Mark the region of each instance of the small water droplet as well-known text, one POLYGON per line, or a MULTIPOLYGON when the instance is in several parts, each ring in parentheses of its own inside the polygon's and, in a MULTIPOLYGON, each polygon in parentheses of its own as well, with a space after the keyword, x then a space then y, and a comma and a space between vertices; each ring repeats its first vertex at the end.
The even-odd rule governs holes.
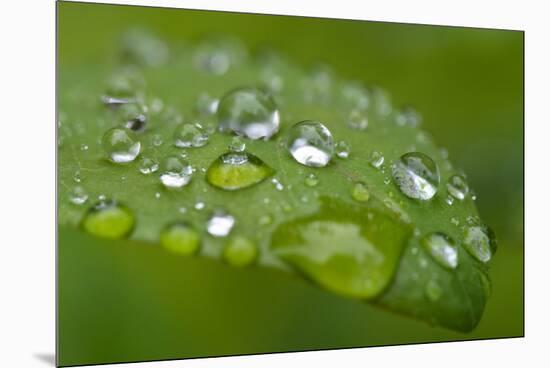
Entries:
POLYGON ((465 199, 469 191, 469 188, 465 178, 462 176, 457 174, 450 177, 447 183, 447 190, 450 195, 455 198, 461 201, 465 199))
POLYGON ((135 132, 142 132, 145 130, 147 123, 147 106, 137 103, 128 103, 123 105, 118 109, 117 113, 118 117, 123 123, 126 128, 131 130, 135 132))
POLYGON ((385 159, 383 155, 378 151, 373 151, 371 154, 369 161, 370 165, 375 168, 378 169, 380 169, 383 164, 385 159))
POLYGON ((152 142, 153 146, 158 147, 162 145, 164 143, 163 140, 162 136, 159 134, 155 134, 152 138, 152 142))
POLYGON ((205 203, 201 201, 199 201, 195 203, 194 208, 199 211, 205 208, 205 203))
POLYGON ((345 105, 358 110, 366 110, 369 106, 370 100, 369 95, 369 91, 364 86, 357 82, 351 81, 352 82, 347 82, 342 86, 341 96, 345 105))
POLYGON ((145 157, 143 157, 140 161, 139 167, 139 171, 143 174, 147 175, 153 173, 157 171, 159 167, 159 165, 157 161, 153 159, 145 157))
POLYGON ((253 155, 243 151, 244 152, 229 152, 222 155, 210 165, 207 171, 206 176, 207 181, 212 185, 218 188, 226 190, 236 190, 246 188, 259 183, 272 174, 274 171, 259 158, 253 155))
POLYGON ((235 223, 235 220, 233 216, 221 210, 216 210, 212 215, 208 221, 207 226, 207 230, 209 234, 215 237, 224 237, 228 235, 231 231, 235 223))
POLYGON ((204 130, 200 123, 184 123, 176 127, 174 134, 174 142, 175 146, 180 148, 197 147, 201 147, 205 146, 208 142, 209 136, 204 130))
POLYGON ((85 144, 81 144, 80 149, 82 151, 87 151, 89 147, 87 147, 89 146, 85 144))
POLYGON ((196 67, 205 72, 215 75, 224 75, 233 67, 243 62, 246 57, 246 49, 238 39, 223 37, 225 38, 214 38, 203 41, 196 49, 193 60, 196 67))
POLYGON ((256 245, 249 239, 243 236, 235 236, 230 238, 223 251, 223 257, 226 262, 233 266, 238 267, 242 267, 247 266, 253 263, 257 257, 258 253, 256 245))
POLYGON ((435 162, 428 156, 419 152, 410 152, 401 156, 399 160, 392 166, 392 173, 395 182, 403 194, 414 199, 429 200, 437 193, 440 179, 439 170, 435 162))
POLYGON ((81 170, 78 170, 73 174, 73 178, 74 182, 79 183, 82 181, 82 177, 80 171, 81 170))
POLYGON ((181 188, 186 185, 190 182, 192 176, 193 170, 192 166, 185 160, 179 158, 175 156, 169 156, 163 161, 162 170, 160 177, 161 182, 166 188, 173 189, 181 188))
POLYGON ((352 189, 352 196, 356 201, 363 202, 367 201, 370 197, 370 193, 366 184, 362 182, 358 182, 356 183, 355 183, 352 189))
POLYGON ((446 197, 445 200, 446 203, 451 206, 452 204, 453 206, 454 201, 454 197, 453 197, 449 195, 449 196, 446 197))
POLYGON ((491 244, 492 240, 485 230, 482 226, 470 226, 465 230, 464 237, 462 243, 466 249, 473 257, 482 262, 486 263, 490 261, 492 257, 492 246, 491 244))
POLYGON ((347 119, 347 126, 352 129, 362 131, 366 130, 368 127, 369 120, 366 111, 354 109, 355 110, 351 110, 347 119))
POLYGON ((141 146, 140 142, 137 140, 133 132, 126 128, 112 128, 103 134, 102 143, 103 147, 110 161, 117 163, 127 163, 133 161, 139 154, 141 146))
POLYGON ((187 208, 185 207, 180 207, 178 210, 178 211, 180 214, 184 214, 187 213, 187 208))
POLYGON ((271 181, 274 185, 277 191, 282 191, 284 190, 284 186, 277 178, 273 178, 271 181))
POLYGON ((242 138, 238 136, 234 136, 236 137, 233 137, 228 147, 229 151, 236 152, 243 152, 246 148, 246 144, 242 138))
POLYGON ((159 192, 156 192, 155 195, 155 199, 160 199, 161 195, 159 192))
POLYGON ((330 132, 322 123, 314 121, 303 121, 294 125, 290 130, 288 134, 288 148, 290 153, 295 160, 301 164, 312 167, 325 167, 330 161, 334 152, 333 138, 330 132))
POLYGON ((436 281, 432 279, 433 280, 429 280, 426 286, 425 291, 426 295, 430 301, 435 302, 439 300, 443 292, 442 288, 440 286, 436 281))
POLYGON ((171 252, 181 255, 191 255, 197 252, 200 246, 200 234, 188 224, 183 222, 177 222, 167 226, 161 231, 160 238, 160 242, 163 247, 171 252))
POLYGON ((88 199, 88 195, 86 191, 80 186, 75 186, 71 192, 69 200, 70 200, 70 202, 76 205, 81 205, 85 203, 88 199))
POLYGON ((453 269, 457 267, 458 263, 458 253, 456 248, 452 239, 445 234, 438 232, 437 232, 426 235, 422 240, 422 244, 436 262, 446 268, 453 269))
POLYGON ((279 112, 275 103, 270 96, 255 88, 241 88, 229 92, 222 98, 219 104, 217 114, 219 122, 219 129, 223 132, 231 132, 254 140, 261 139, 268 139, 278 132, 280 123, 279 112))
POLYGON ((311 173, 307 175, 305 179, 305 184, 310 187, 315 187, 318 183, 319 182, 318 177, 313 173, 311 173))
POLYGON ((335 144, 335 149, 336 155, 340 158, 344 158, 342 159, 348 158, 351 151, 351 147, 350 146, 347 142, 343 141, 340 141, 335 144))
POLYGON ((211 96, 207 93, 201 93, 198 97, 196 103, 196 111, 203 116, 211 116, 216 114, 219 104, 219 100, 211 96))
POLYGON ((99 202, 89 209, 82 220, 81 225, 84 230, 89 233, 100 237, 112 239, 118 239, 127 237, 131 232, 134 226, 135 219, 133 213, 126 207, 112 200, 104 200, 99 202))
POLYGON ((417 111, 410 107, 406 107, 399 112, 396 117, 396 121, 397 125, 402 126, 416 127, 420 125, 422 121, 422 117, 417 111))

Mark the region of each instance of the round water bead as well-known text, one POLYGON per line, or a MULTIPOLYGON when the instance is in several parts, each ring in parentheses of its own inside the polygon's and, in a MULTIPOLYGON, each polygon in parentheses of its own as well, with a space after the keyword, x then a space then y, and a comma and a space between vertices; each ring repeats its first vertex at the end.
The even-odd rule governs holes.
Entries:
POLYGON ((348 158, 351 151, 351 147, 347 142, 343 141, 340 141, 335 144, 335 149, 336 155, 340 158, 348 158))
POLYGON ((370 158, 370 162, 369 160, 371 166, 377 169, 380 169, 383 164, 385 159, 381 152, 375 151, 373 151, 371 154, 370 158))
POLYGON ((347 126, 352 129, 362 131, 367 129, 369 120, 368 119, 367 112, 362 110, 354 109, 352 110, 351 110, 347 119, 347 126))
POLYGON ((115 201, 106 199, 100 201, 88 210, 81 222, 81 227, 88 233, 101 237, 111 239, 119 239, 127 237, 131 232, 134 226, 135 220, 133 213, 126 207, 115 201))
POLYGON ((75 187, 74 187, 71 193, 69 198, 70 202, 76 205, 81 205, 85 203, 88 199, 88 194, 81 186, 77 186, 75 187))
POLYGON ((310 187, 313 187, 317 185, 319 181, 318 177, 313 173, 311 173, 307 175, 305 179, 305 184, 310 187))
POLYGON ((169 225, 163 229, 160 235, 160 244, 166 249, 174 253, 182 255, 190 255, 196 253, 200 245, 200 234, 188 224, 182 222, 178 222, 169 225))
POLYGON ((244 151, 246 147, 246 143, 244 141, 241 137, 235 136, 237 137, 233 137, 228 147, 229 150, 233 152, 240 152, 244 151))
POLYGON ((103 147, 110 161, 117 163, 127 163, 132 161, 139 155, 141 144, 137 139, 132 131, 126 128, 112 128, 103 134, 102 143, 103 147))
POLYGON ((192 166, 185 160, 179 158, 175 156, 168 156, 163 162, 162 168, 162 172, 160 176, 160 180, 165 187, 171 189, 175 189, 180 188, 186 185, 190 182, 193 172, 192 166))
POLYGON ((269 176, 273 174, 273 169, 266 164, 259 158, 253 155, 243 151, 244 152, 229 152, 222 155, 210 165, 207 171, 206 176, 207 181, 212 185, 218 188, 226 190, 234 190, 243 189, 259 183, 269 176))
POLYGON ((430 200, 437 193, 440 180, 439 170, 435 162, 428 156, 419 152, 410 152, 401 156, 397 162, 392 167, 392 174, 395 182, 403 194, 413 199, 430 200))
POLYGON ((494 246, 494 239, 492 239, 492 234, 488 234, 484 227, 480 226, 470 226, 465 230, 464 237, 462 243, 466 249, 473 257, 482 262, 485 263, 489 262, 492 257, 494 246))
POLYGON ((197 123, 183 123, 176 127, 174 134, 174 142, 175 146, 180 148, 197 147, 202 147, 208 143, 209 136, 204 130, 201 124, 197 123))
POLYGON ((275 103, 270 96, 255 88, 241 88, 229 92, 222 98, 219 104, 217 114, 219 122, 219 129, 223 132, 230 132, 247 137, 254 140, 261 139, 268 139, 279 131, 280 119, 279 112, 275 103))
POLYGON ((453 241, 445 233, 436 232, 426 235, 421 241, 422 244, 435 261, 442 266, 449 269, 453 269, 457 267, 458 263, 458 253, 453 241))
POLYGON ((146 175, 156 172, 158 170, 159 166, 158 162, 156 160, 145 157, 143 157, 140 161, 139 167, 139 171, 143 174, 146 175))
POLYGON ((257 257, 258 253, 256 245, 249 239, 243 236, 235 236, 230 238, 223 251, 223 257, 226 262, 231 265, 237 267, 242 267, 247 266, 253 263, 257 257))
POLYGON ((212 215, 208 221, 207 226, 207 230, 209 234, 215 237, 224 237, 228 235, 231 231, 235 223, 235 220, 233 216, 221 210, 216 210, 212 215))
POLYGON ((136 103, 128 103, 120 106, 117 112, 118 119, 122 121, 125 127, 135 132, 142 132, 145 130, 147 123, 147 106, 136 103))
POLYGON ((455 174, 448 179, 447 186, 447 190, 450 195, 455 198, 459 200, 464 200, 469 192, 469 188, 465 178, 461 175, 455 174))
POLYGON ((297 123, 289 130, 288 137, 288 149, 293 158, 302 165, 313 167, 325 167, 330 161, 334 152, 334 145, 332 136, 329 130, 320 122, 307 120, 297 123))

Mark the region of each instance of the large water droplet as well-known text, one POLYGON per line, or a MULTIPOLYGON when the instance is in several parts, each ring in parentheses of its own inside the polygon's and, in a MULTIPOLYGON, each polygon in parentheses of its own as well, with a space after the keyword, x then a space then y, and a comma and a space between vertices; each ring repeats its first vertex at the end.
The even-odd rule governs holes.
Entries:
POLYGON ((221 156, 211 164, 207 171, 206 176, 207 181, 214 186, 226 190, 236 190, 249 187, 262 181, 273 173, 273 170, 259 158, 246 152, 228 152, 221 156))
POLYGON ((169 225, 163 229, 160 235, 160 244, 166 249, 174 253, 182 255, 190 255, 196 253, 200 245, 200 234, 188 224, 181 222, 177 222, 169 225))
POLYGON ((458 253, 456 248, 452 239, 445 234, 438 232, 437 232, 426 235, 421 241, 423 245, 436 262, 446 268, 453 269, 457 267, 458 263, 458 253))
POLYGON ((130 234, 134 226, 135 219, 133 213, 126 207, 112 200, 102 200, 89 209, 82 220, 81 225, 84 230, 89 233, 100 237, 112 239, 118 239, 126 237, 130 234))
POLYGON ((449 178, 447 185, 447 189, 450 195, 455 198, 459 200, 464 200, 469 192, 469 188, 465 178, 460 175, 454 175, 449 178))
POLYGON ((268 139, 278 131, 280 123, 279 112, 272 98, 258 89, 252 88, 242 88, 231 91, 222 98, 219 104, 217 113, 219 122, 219 129, 224 132, 232 132, 255 140, 260 139, 268 139))
POLYGON ((136 138, 133 132, 126 128, 112 128, 105 133, 102 139, 102 145, 109 159, 115 163, 127 163, 132 161, 139 155, 141 144, 136 138))
POLYGON ((397 267, 404 244, 409 232, 409 228, 384 214, 355 207, 334 202, 323 201, 323 207, 318 214, 284 223, 277 228, 272 237, 271 246, 275 254, 298 269, 323 287, 338 293, 357 298, 370 298, 379 294, 391 280, 397 267))
POLYGON ((168 156, 163 162, 162 168, 162 172, 160 176, 161 183, 167 188, 171 189, 175 189, 180 188, 186 185, 190 182, 192 176, 193 170, 192 166, 185 160, 179 158, 175 156, 168 156))
POLYGON ((258 252, 256 245, 249 239, 243 236, 235 236, 230 238, 223 251, 223 257, 227 263, 233 266, 238 267, 243 267, 252 264, 255 260, 257 258, 258 252))
POLYGON ((294 125, 290 130, 288 134, 288 148, 290 153, 297 162, 306 166, 315 167, 325 167, 330 161, 334 152, 334 145, 332 136, 329 130, 321 122, 313 121, 303 121, 294 125))
POLYGON ((221 210, 216 210, 212 215, 208 221, 207 226, 207 230, 209 234, 215 237, 224 237, 228 235, 232 229, 235 223, 235 220, 233 216, 221 210))
POLYGON ((400 189, 402 193, 411 198, 423 200, 429 200, 437 193, 440 180, 439 170, 435 162, 428 156, 419 152, 412 152, 402 155, 400 158, 392 167, 392 172, 394 181, 400 189))
POLYGON ((184 123, 175 128, 174 134, 174 145, 180 148, 197 147, 201 147, 207 144, 209 136, 204 130, 202 126, 198 123, 184 123))
POLYGON ((492 242, 494 241, 482 226, 470 226, 465 230, 464 237, 462 243, 468 252, 475 258, 480 261, 485 263, 490 261, 492 254, 492 242))

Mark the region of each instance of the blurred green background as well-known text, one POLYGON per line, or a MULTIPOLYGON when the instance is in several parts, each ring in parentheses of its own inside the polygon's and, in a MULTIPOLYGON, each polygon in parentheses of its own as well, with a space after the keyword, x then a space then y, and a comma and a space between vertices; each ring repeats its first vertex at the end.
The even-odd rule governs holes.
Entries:
MULTIPOLYGON (((83 234, 60 228, 59 358, 62 365, 128 360, 153 359, 357 346, 479 338, 523 336, 523 32, 306 18, 58 2, 58 61, 59 73, 74 67, 115 63, 117 42, 122 32, 132 27, 146 28, 168 41, 193 41, 212 34, 232 35, 241 39, 253 50, 269 45, 305 66, 320 63, 328 63, 342 76, 380 85, 388 90, 397 106, 412 105, 423 115, 423 125, 448 152, 451 160, 466 172, 472 188, 477 192, 480 215, 494 230, 499 241, 499 249, 492 263, 493 292, 480 325, 472 333, 462 334, 433 327, 368 306, 331 295, 292 277, 269 271, 247 270, 237 273, 207 260, 178 260, 189 272, 179 295, 159 295, 158 285, 170 281, 170 266, 158 271, 153 279, 129 280, 122 278, 118 269, 148 267, 125 255, 126 261, 106 261, 103 245, 83 234), (255 302, 239 298, 245 293, 257 295, 255 302), (87 298, 78 298, 78 290, 88 290, 87 298), (174 317, 180 321, 177 330, 170 325, 174 317), (127 328, 135 320, 142 321, 138 327, 127 328), (63 244, 78 244, 77 251, 63 244), (106 305, 97 305, 99 300, 113 302, 106 305), (208 277, 197 281, 195 273, 208 277), (267 291, 265 285, 279 287, 267 291), (133 308, 132 303, 138 304, 143 308, 133 308), (66 277, 77 274, 77 279, 66 277)), ((151 248, 151 258, 169 264, 174 261, 167 255, 151 248)))

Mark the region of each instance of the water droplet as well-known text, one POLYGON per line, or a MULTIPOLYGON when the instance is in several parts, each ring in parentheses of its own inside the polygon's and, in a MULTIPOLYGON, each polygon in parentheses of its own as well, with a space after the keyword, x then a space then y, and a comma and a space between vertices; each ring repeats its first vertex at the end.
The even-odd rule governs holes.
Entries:
POLYGON ((219 122, 219 129, 223 132, 232 132, 255 140, 260 139, 268 139, 278 132, 280 123, 279 112, 273 100, 270 96, 255 88, 240 88, 229 92, 222 98, 219 104, 217 113, 219 122))
POLYGON ((202 126, 198 123, 184 123, 176 127, 174 134, 174 142, 175 146, 181 148, 196 147, 200 147, 205 146, 208 142, 209 136, 204 130, 202 126))
POLYGON ((469 188, 467 184, 466 179, 462 176, 457 174, 450 177, 447 183, 447 190, 450 195, 455 198, 461 201, 465 199, 469 191, 469 188))
POLYGON ((351 110, 347 119, 347 126, 352 129, 362 131, 367 129, 369 120, 366 111, 365 111, 354 109, 355 110, 351 110))
POLYGON ((127 237, 131 232, 134 226, 135 219, 133 213, 126 207, 112 200, 104 200, 99 202, 89 209, 82 220, 81 225, 84 230, 89 233, 100 237, 112 239, 119 239, 127 237))
POLYGON ((140 142, 137 140, 133 132, 126 128, 112 128, 103 135, 102 142, 103 147, 110 161, 117 163, 127 163, 133 161, 139 154, 141 146, 140 142))
POLYGON ((201 93, 198 97, 196 103, 196 111, 203 116, 211 116, 216 114, 218 108, 219 100, 211 96, 207 93, 201 93))
POLYGON ((155 199, 160 199, 161 195, 160 192, 156 192, 154 196, 155 196, 155 199))
POLYGON ((429 280, 426 286, 425 291, 427 298, 433 302, 435 302, 439 300, 443 292, 443 291, 438 283, 434 280, 429 280))
POLYGON ((143 157, 140 161, 139 167, 139 171, 143 174, 147 175, 155 172, 158 170, 159 166, 158 162, 156 160, 145 157, 143 157))
POLYGON ((305 184, 310 187, 313 187, 317 185, 319 181, 316 175, 312 173, 311 173, 307 175, 305 179, 305 184))
POLYGON ((73 179, 76 183, 80 183, 82 181, 82 177, 80 171, 81 170, 77 170, 73 175, 73 179))
POLYGON ((327 165, 331 159, 334 151, 333 139, 331 133, 322 123, 314 121, 303 121, 294 125, 290 130, 288 134, 288 147, 289 151, 295 160, 301 164, 312 167, 323 167, 327 165))
POLYGON ((207 226, 207 230, 209 234, 215 237, 224 237, 228 235, 232 229, 235 223, 234 217, 221 210, 216 210, 212 215, 208 221, 207 226))
POLYGON ((205 208, 205 203, 201 201, 199 201, 195 203, 194 208, 199 211, 205 208))
POLYGON ((228 147, 229 151, 236 152, 243 152, 246 148, 246 144, 242 138, 237 136, 233 137, 228 147))
POLYGON ((230 68, 243 62, 246 57, 246 49, 238 39, 228 38, 212 38, 201 43, 196 50, 194 57, 194 64, 201 70, 214 75, 222 75, 228 72, 230 68))
POLYGON ((468 252, 475 258, 480 261, 485 263, 489 262, 492 256, 492 248, 491 244, 492 240, 486 232, 482 226, 472 226, 465 229, 464 237, 462 243, 468 252))
POLYGON ((87 147, 89 146, 85 144, 81 144, 80 149, 82 151, 87 151, 89 147, 87 147))
POLYGON ((420 125, 422 121, 421 115, 416 112, 413 108, 407 107, 399 112, 396 117, 396 121, 397 125, 402 126, 416 127, 420 125))
POLYGON ((155 134, 152 138, 152 142, 153 146, 158 147, 162 145, 164 143, 163 140, 162 136, 159 134, 155 134))
POLYGON ((226 190, 236 190, 249 187, 262 181, 273 173, 273 170, 259 158, 246 152, 228 152, 221 156, 211 164, 207 171, 206 176, 207 181, 214 186, 226 190))
POLYGON ((278 179, 274 178, 271 181, 274 185, 277 191, 282 191, 284 190, 284 186, 278 179))
POLYGON ((454 202, 454 198, 453 197, 449 195, 449 196, 446 197, 445 200, 446 203, 451 206, 451 204, 452 206, 454 202))
POLYGON ((147 107, 144 105, 136 103, 128 103, 121 106, 118 111, 118 118, 123 122, 125 127, 135 132, 141 132, 145 130, 147 122, 147 107))
POLYGON ((422 244, 436 262, 446 268, 453 269, 457 267, 458 263, 458 252, 451 238, 444 234, 439 232, 435 232, 427 235, 421 240, 422 244))
POLYGON ((72 191, 69 198, 70 202, 76 205, 81 205, 85 203, 88 199, 88 195, 86 191, 80 186, 75 186, 72 191))
POLYGON ((369 162, 371 166, 377 169, 380 169, 383 164, 385 159, 381 152, 375 151, 373 151, 371 154, 369 162))
POLYGON ((348 158, 351 151, 351 147, 350 146, 347 142, 344 141, 340 141, 335 144, 335 149, 336 155, 340 158, 348 158))
POLYGON ((230 238, 223 251, 223 257, 226 262, 233 266, 238 267, 242 267, 247 266, 253 263, 257 257, 258 253, 256 245, 249 239, 245 237, 241 236, 235 236, 230 238))
POLYGON ((372 105, 371 106, 375 114, 383 118, 389 116, 393 110, 393 107, 391 101, 390 96, 388 92, 379 87, 372 87, 370 93, 372 105))
POLYGON ((173 189, 181 188, 186 185, 190 182, 192 176, 193 170, 192 166, 185 160, 179 158, 175 156, 169 156, 163 161, 162 170, 163 170, 160 176, 160 179, 162 183, 166 188, 173 189))
POLYGON ((167 226, 161 231, 160 240, 161 245, 166 249, 174 253, 181 255, 190 255, 196 253, 200 245, 200 234, 188 224, 181 222, 174 223, 167 226))
POLYGON ((370 193, 366 184, 362 182, 358 182, 354 184, 352 191, 352 196, 356 201, 363 202, 367 201, 370 197, 370 193))
POLYGON ((370 99, 369 96, 369 91, 364 86, 359 83, 351 81, 344 84, 342 91, 341 96, 345 105, 353 109, 360 110, 366 110, 369 106, 370 99))
POLYGON ((401 156, 399 160, 392 166, 392 172, 395 183, 400 188, 401 192, 410 198, 424 200, 429 200, 437 193, 440 179, 439 169, 434 161, 428 156, 419 152, 410 152, 401 156))

